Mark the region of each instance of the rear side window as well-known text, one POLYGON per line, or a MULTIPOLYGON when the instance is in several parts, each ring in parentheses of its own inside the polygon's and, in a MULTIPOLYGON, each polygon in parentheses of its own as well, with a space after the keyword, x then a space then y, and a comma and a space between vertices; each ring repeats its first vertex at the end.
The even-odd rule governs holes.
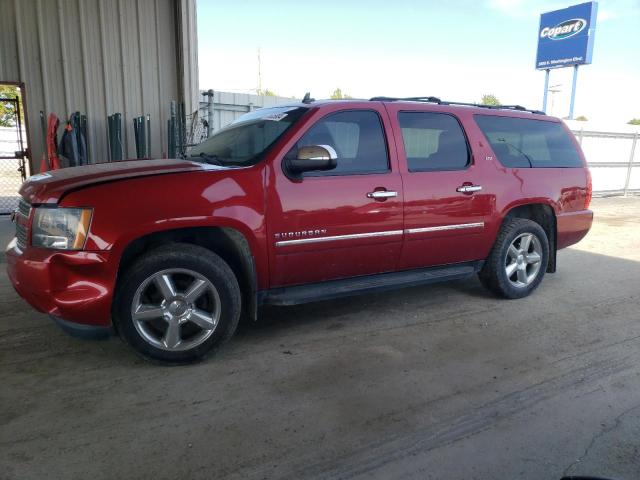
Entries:
MULTIPOLYGON (((380 118, 376 112, 368 110, 353 110, 340 112, 328 115, 317 122, 298 142, 296 147, 316 145, 328 145, 334 148, 338 157, 336 169, 324 172, 308 172, 303 175, 308 176, 318 176, 360 174, 388 172, 389 164, 386 143, 380 118)), ((297 149, 289 153, 294 154, 297 149)))
POLYGON ((459 123, 452 115, 428 112, 400 112, 398 118, 402 133, 409 172, 448 170, 455 170, 464 169, 469 163, 469 154, 466 140, 459 123))
POLYGON ((483 115, 474 115, 476 122, 486 137, 500 163, 507 167, 530 168, 559 168, 582 167, 582 161, 571 139, 560 123, 529 119, 483 115))

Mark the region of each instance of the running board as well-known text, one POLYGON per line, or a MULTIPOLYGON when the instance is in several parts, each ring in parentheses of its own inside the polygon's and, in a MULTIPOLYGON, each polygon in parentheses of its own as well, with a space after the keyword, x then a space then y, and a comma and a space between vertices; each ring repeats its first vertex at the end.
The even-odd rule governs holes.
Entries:
POLYGON ((277 305, 294 305, 349 296, 440 282, 465 278, 473 275, 481 269, 483 262, 479 261, 445 266, 364 276, 288 287, 284 287, 258 292, 258 300, 260 304, 277 305))

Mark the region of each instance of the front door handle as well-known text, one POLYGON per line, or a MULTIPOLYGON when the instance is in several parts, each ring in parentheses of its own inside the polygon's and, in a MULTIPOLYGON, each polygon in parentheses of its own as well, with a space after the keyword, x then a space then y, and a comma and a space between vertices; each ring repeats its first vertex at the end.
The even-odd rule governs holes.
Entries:
POLYGON ((470 193, 477 192, 482 190, 482 186, 478 185, 463 185, 456 188, 457 193, 458 192, 465 193, 470 193))
POLYGON ((384 199, 396 197, 398 196, 398 192, 394 191, 378 190, 380 191, 375 191, 367 193, 367 197, 369 198, 376 199, 384 199))

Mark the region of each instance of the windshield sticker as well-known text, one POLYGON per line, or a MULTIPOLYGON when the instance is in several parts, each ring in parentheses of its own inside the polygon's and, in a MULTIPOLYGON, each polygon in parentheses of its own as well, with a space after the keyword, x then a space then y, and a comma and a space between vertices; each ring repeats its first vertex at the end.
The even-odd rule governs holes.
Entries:
POLYGON ((270 114, 263 117, 264 120, 276 121, 280 121, 281 120, 287 116, 287 113, 272 113, 274 114, 270 114))
POLYGON ((34 175, 30 177, 29 177, 27 181, 31 182, 35 182, 39 181, 44 180, 51 177, 51 174, 47 173, 42 173, 34 175))

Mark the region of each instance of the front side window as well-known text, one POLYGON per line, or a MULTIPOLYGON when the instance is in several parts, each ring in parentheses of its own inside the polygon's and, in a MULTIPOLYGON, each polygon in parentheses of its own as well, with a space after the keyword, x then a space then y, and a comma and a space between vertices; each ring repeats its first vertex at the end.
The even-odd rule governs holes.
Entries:
POLYGON ((474 115, 475 120, 489 142, 499 162, 507 167, 518 168, 555 168, 582 167, 582 161, 571 139, 560 123, 540 120, 484 115, 474 115))
POLYGON ((334 148, 337 154, 337 165, 335 169, 321 172, 307 172, 304 176, 318 176, 360 174, 386 172, 390 169, 384 133, 380 118, 376 112, 367 110, 354 110, 331 114, 321 119, 306 132, 296 145, 289 155, 295 155, 298 148, 305 146, 320 145, 328 145, 334 148))
POLYGON ((255 164, 262 158, 262 154, 296 122, 309 109, 302 107, 275 107, 271 108, 262 108, 241 116, 230 125, 219 131, 202 143, 194 147, 188 152, 187 157, 214 164, 228 166, 247 166, 255 164))
POLYGON ((466 139, 459 123, 453 116, 447 114, 428 112, 400 112, 398 116, 407 160, 407 164, 409 172, 452 170, 464 169, 469 163, 469 156, 466 139))

